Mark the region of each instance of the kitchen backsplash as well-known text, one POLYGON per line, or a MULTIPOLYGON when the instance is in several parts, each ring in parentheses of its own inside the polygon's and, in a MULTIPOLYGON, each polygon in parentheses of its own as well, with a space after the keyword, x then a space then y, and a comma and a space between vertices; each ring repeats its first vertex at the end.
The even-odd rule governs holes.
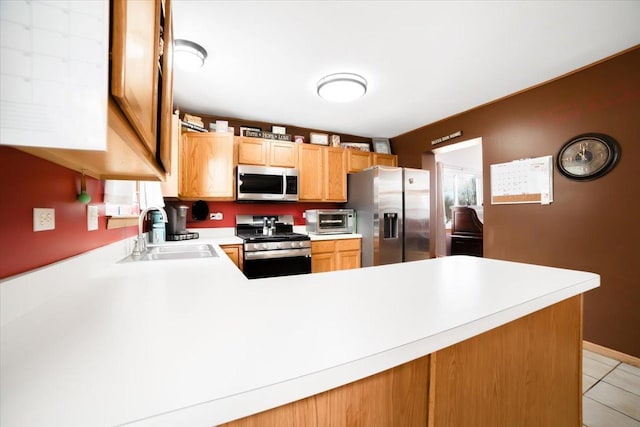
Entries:
POLYGON ((210 214, 217 213, 223 213, 223 220, 208 220, 198 221, 192 220, 191 208, 194 202, 187 202, 165 201, 169 204, 189 206, 187 228, 210 228, 235 227, 235 217, 239 214, 247 215, 274 214, 287 214, 293 216, 295 225, 304 225, 306 224, 303 214, 305 210, 321 208, 324 209, 332 209, 342 206, 342 204, 334 203, 266 203, 257 202, 255 203, 243 202, 207 202, 210 214))
POLYGON ((81 175, 76 172, 10 147, 0 146, 0 153, 0 254, 0 279, 21 273, 136 235, 136 227, 107 230, 103 201, 103 186, 101 181, 87 177, 86 182, 87 191, 92 199, 90 204, 99 206, 98 231, 87 231, 87 205, 77 202, 76 197, 80 190, 81 175), (33 208, 55 208, 55 230, 33 232, 33 208))

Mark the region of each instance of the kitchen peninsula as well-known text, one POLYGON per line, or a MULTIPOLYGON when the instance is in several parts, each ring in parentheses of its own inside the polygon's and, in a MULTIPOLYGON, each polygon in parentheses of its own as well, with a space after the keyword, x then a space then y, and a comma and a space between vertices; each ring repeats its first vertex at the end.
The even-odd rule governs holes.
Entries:
POLYGON ((238 243, 237 237, 200 239, 205 243, 213 243, 220 257, 201 259, 118 263, 132 249, 130 240, 119 242, 0 283, 1 323, 0 424, 4 426, 210 426, 228 422, 232 425, 345 425, 348 417, 359 417, 362 425, 426 425, 433 426, 488 425, 580 425, 582 293, 599 286, 598 274, 463 256, 309 275, 247 280, 217 245, 238 243))

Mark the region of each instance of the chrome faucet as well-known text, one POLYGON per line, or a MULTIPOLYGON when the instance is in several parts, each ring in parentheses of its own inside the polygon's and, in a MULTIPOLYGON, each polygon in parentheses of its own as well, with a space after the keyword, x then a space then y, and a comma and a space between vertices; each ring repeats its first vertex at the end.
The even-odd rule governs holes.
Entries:
POLYGON ((138 221, 138 234, 137 238, 132 255, 134 257, 139 257, 146 248, 146 239, 143 233, 143 223, 145 219, 148 212, 153 210, 157 210, 161 213, 162 217, 162 221, 168 223, 166 211, 161 207, 153 206, 149 206, 142 211, 139 216, 138 221))

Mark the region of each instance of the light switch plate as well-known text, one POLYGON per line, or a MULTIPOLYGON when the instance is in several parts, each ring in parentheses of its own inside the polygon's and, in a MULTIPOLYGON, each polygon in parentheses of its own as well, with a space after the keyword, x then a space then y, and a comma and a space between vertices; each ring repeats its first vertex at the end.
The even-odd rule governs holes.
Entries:
POLYGON ((87 230, 89 231, 93 231, 98 229, 98 206, 94 205, 87 205, 87 230))
POLYGON ((54 230, 55 228, 55 209, 51 208, 33 208, 33 232, 41 231, 54 230))

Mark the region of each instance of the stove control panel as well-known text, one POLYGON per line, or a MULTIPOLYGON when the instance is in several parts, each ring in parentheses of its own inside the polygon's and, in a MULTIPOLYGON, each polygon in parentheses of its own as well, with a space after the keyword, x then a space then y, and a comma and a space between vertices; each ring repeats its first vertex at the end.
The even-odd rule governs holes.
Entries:
POLYGON ((310 248, 311 244, 310 240, 303 240, 301 241, 287 241, 267 242, 249 243, 245 243, 244 250, 251 252, 257 251, 278 250, 293 249, 310 248))

